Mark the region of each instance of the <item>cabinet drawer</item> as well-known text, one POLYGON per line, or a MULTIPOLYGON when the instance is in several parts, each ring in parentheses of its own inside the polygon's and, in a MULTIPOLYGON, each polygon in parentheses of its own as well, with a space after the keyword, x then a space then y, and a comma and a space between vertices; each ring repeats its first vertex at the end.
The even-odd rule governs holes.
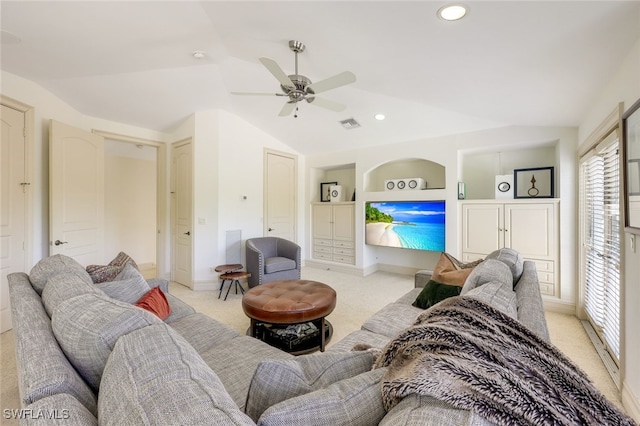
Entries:
POLYGON ((551 284, 552 286, 555 282, 554 275, 552 272, 545 272, 537 271, 538 279, 540 283, 551 284))
POLYGON ((317 251, 314 251, 313 257, 316 259, 327 260, 332 260, 332 254, 330 253, 321 252, 317 251))
POLYGON ((353 257, 355 254, 354 249, 344 248, 337 247, 333 249, 333 253, 337 255, 349 256, 353 257))
POLYGON ((539 285, 541 294, 550 296, 554 296, 555 294, 555 287, 553 284, 540 282, 539 285))
POLYGON ((314 246, 314 250, 315 252, 328 253, 332 253, 332 249, 330 246, 316 245, 314 246))
POLYGON ((354 243, 353 241, 339 240, 334 240, 333 242, 333 246, 335 247, 350 248, 354 248, 354 243))
POLYGON ((534 259, 525 258, 525 260, 528 260, 534 262, 536 266, 536 270, 539 272, 554 272, 554 261, 550 260, 546 260, 534 259))
POLYGON ((355 260, 354 257, 350 256, 334 255, 333 257, 333 261, 342 263, 351 264, 355 264, 355 260))
POLYGON ((484 259, 486 256, 486 254, 470 253, 464 252, 462 256, 462 261, 466 263, 475 261, 480 259, 484 259))
POLYGON ((314 245, 319 246, 331 246, 333 245, 333 241, 329 239, 316 239, 318 238, 314 239, 314 245))

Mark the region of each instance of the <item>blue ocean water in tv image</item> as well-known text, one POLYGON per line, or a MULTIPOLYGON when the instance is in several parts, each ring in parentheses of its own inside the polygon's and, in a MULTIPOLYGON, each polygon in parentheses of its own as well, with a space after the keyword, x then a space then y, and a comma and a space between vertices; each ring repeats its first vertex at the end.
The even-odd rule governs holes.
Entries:
POLYGON ((367 244, 432 251, 445 251, 446 238, 445 217, 445 201, 441 200, 435 201, 423 201, 366 202, 366 223, 365 228, 367 244))
POLYGON ((412 224, 397 224, 393 227, 393 231, 397 234, 401 242, 403 248, 418 249, 432 251, 445 251, 445 223, 421 223, 417 222, 412 224))

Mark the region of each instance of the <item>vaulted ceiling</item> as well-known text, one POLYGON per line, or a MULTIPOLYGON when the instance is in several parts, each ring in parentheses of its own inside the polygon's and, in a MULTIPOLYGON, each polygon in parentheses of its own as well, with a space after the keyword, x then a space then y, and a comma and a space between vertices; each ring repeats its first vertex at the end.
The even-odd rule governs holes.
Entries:
POLYGON ((230 1, 2 1, 0 5, 2 37, 0 64, 2 70, 36 82, 84 114, 168 133, 193 112, 220 108, 232 112, 304 154, 359 148, 510 125, 577 126, 640 36, 640 1, 464 1, 470 11, 464 19, 447 23, 435 15, 442 1, 230 1), (306 43, 306 49, 299 57, 299 72, 315 82, 347 70, 357 75, 357 82, 322 94, 325 99, 347 105, 346 111, 336 112, 305 103, 300 104, 297 116, 278 117, 285 98, 273 96, 233 96, 230 92, 279 92, 279 83, 257 59, 262 56, 276 60, 288 75, 294 72, 294 57, 287 44, 292 38, 306 43), (345 131, 338 121, 353 117, 362 127, 345 131), (193 58, 193 51, 204 51, 204 59, 193 58), (385 114, 385 121, 374 120, 375 113, 385 114))

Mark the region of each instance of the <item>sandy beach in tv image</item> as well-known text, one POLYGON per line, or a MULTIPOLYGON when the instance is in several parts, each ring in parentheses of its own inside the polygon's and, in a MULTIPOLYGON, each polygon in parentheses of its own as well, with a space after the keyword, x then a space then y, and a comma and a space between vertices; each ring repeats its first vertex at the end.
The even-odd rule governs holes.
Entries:
POLYGON ((366 223, 365 228, 365 240, 366 244, 382 246, 434 251, 445 251, 445 201, 398 201, 396 202, 367 202, 365 208, 366 223))

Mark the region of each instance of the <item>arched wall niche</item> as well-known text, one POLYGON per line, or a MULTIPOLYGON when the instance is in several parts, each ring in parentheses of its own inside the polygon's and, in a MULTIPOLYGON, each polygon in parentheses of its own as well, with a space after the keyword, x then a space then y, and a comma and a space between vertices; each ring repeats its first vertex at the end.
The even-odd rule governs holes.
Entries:
POLYGON ((445 167, 442 165, 433 161, 419 158, 407 158, 390 161, 380 164, 364 174, 364 186, 366 192, 371 192, 384 191, 385 187, 385 181, 391 179, 424 178, 427 184, 426 189, 444 189, 446 185, 445 174, 445 167))

